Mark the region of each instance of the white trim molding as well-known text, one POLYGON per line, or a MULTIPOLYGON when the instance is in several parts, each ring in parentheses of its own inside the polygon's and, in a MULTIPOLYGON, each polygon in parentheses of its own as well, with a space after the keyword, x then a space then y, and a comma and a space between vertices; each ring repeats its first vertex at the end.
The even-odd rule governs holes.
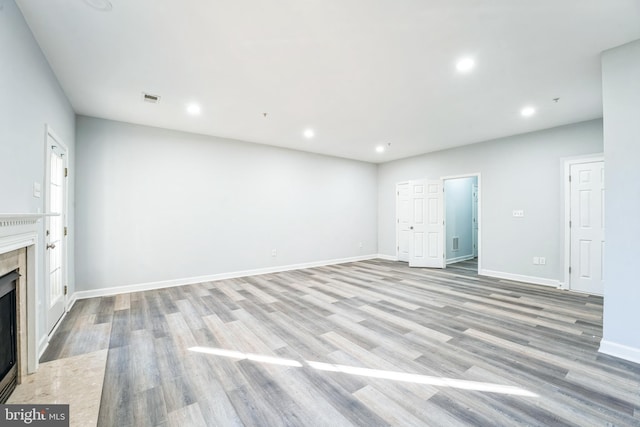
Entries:
POLYGON ((542 285, 557 288, 561 288, 561 284, 558 280, 517 274, 482 269, 478 271, 479 275, 515 281, 539 285, 542 285))
MULTIPOLYGON (((71 311, 72 307, 73 307, 77 300, 77 296, 76 293, 73 293, 69 298, 67 301, 67 305, 65 310, 65 314, 71 311)), ((62 318, 61 320, 59 323, 63 322, 62 321, 62 318)))
POLYGON ((45 335, 42 336, 38 342, 38 359, 40 359, 48 347, 49 343, 49 336, 45 334, 45 335))
POLYGON ((91 290, 81 291, 76 291, 71 298, 75 302, 76 300, 83 299, 106 296, 160 289, 186 285, 244 277, 317 267, 347 263, 375 259, 380 257, 376 254, 337 259, 320 261, 273 267, 269 267, 256 269, 232 272, 178 279, 143 283, 91 290))
POLYGON ((640 348, 632 347, 605 340, 602 340, 600 344, 599 352, 605 354, 623 359, 629 361, 640 364, 640 348))
POLYGON ((398 261, 398 257, 397 256, 382 254, 378 254, 377 253, 376 258, 385 260, 390 261, 398 261))
POLYGON ((464 261, 471 260, 475 258, 473 254, 469 255, 466 255, 448 259, 447 258, 446 263, 447 265, 455 263, 464 261))
POLYGON ((67 315, 71 310, 77 299, 75 293, 69 297, 66 303, 65 310, 62 316, 59 320, 55 326, 48 335, 44 335, 40 340, 38 346, 38 359, 40 359, 48 347, 49 343, 51 339, 58 329, 63 322, 67 315))

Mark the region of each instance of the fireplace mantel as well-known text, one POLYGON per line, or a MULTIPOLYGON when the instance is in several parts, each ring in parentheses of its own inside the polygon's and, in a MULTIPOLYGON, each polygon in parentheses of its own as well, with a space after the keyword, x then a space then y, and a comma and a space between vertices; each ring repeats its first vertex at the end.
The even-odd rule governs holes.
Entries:
POLYGON ((50 215, 51 214, 35 213, 0 213, 0 220, 28 220, 32 219, 36 220, 41 218, 46 215, 50 215))
POLYGON ((30 233, 37 232, 37 225, 38 221, 46 217, 53 216, 58 216, 61 214, 55 213, 0 213, 0 238, 10 236, 17 236, 26 233, 30 233))
POLYGON ((0 213, 0 227, 7 227, 17 225, 32 224, 37 222, 38 220, 48 216, 58 216, 61 214, 55 213, 0 213))
POLYGON ((23 284, 19 296, 22 300, 23 314, 19 322, 21 341, 26 344, 26 348, 22 347, 21 351, 24 351, 26 360, 22 360, 21 374, 36 372, 38 364, 37 321, 38 316, 37 309, 37 298, 38 289, 36 282, 39 276, 39 260, 40 255, 38 250, 40 230, 39 220, 49 216, 59 216, 59 214, 41 213, 0 213, 0 254, 6 254, 19 249, 26 249, 26 271, 21 271, 23 284))

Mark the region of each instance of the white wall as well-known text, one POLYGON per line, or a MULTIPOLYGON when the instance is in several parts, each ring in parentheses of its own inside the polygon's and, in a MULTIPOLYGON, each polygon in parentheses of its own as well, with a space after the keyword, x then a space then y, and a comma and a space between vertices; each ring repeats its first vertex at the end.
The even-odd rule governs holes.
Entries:
POLYGON ((604 142, 606 177, 605 221, 606 239, 604 290, 604 321, 602 351, 640 363, 640 289, 637 265, 639 252, 637 247, 640 236, 640 150, 640 40, 605 52, 602 57, 603 75, 604 142))
POLYGON ((472 190, 472 186, 477 183, 477 177, 468 177, 464 178, 448 179, 444 181, 445 197, 445 239, 446 261, 472 257, 473 253, 472 216, 473 218, 472 190), (453 237, 459 237, 459 246, 457 251, 453 251, 453 237))
MULTIPOLYGON (((69 147, 69 163, 73 172, 75 129, 75 115, 66 97, 14 1, 2 1, 0 11, 0 202, 0 213, 35 213, 44 211, 44 198, 33 198, 33 185, 36 181, 44 186, 45 156, 45 124, 49 124, 69 147)), ((69 256, 69 285, 72 293, 74 288, 74 249, 73 245, 74 197, 72 172, 69 185, 69 218, 70 232, 68 252, 69 256)), ((37 332, 39 341, 46 333, 46 322, 43 281, 43 270, 40 265, 36 282, 38 318, 37 332)), ((42 220, 40 223, 40 237, 38 259, 44 260, 42 220)))
POLYGON ((376 165, 248 143, 85 117, 77 117, 77 162, 78 166, 77 195, 77 283, 80 291, 187 278, 376 254, 377 249, 376 219, 376 165), (277 256, 272 258, 272 249, 277 249, 277 256))
POLYGON ((602 120, 585 122, 476 144, 382 164, 378 171, 378 235, 379 253, 395 256, 395 183, 402 181, 423 178, 436 178, 481 172, 481 261, 483 269, 503 273, 514 274, 551 281, 563 280, 562 203, 561 158, 571 156, 602 152, 602 120), (544 256, 547 260, 546 265, 532 265, 533 256, 544 256), (525 210, 525 218, 512 218, 513 209, 525 210))

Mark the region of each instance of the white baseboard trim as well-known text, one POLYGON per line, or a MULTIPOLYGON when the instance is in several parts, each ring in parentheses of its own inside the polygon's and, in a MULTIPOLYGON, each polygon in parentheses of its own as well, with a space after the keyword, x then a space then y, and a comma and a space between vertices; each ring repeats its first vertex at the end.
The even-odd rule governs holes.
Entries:
POLYGON ((62 316, 55 326, 53 330, 49 334, 45 334, 40 340, 38 344, 38 360, 42 356, 48 347, 49 343, 49 338, 53 336, 77 300, 75 292, 70 298, 65 309, 62 316))
POLYGON ((38 345, 38 360, 40 359, 48 347, 49 343, 49 336, 46 334, 39 340, 38 345))
POLYGON ((602 340, 598 351, 601 353, 616 357, 639 364, 640 364, 640 348, 636 348, 628 346, 605 340, 602 340))
POLYGON ((390 261, 398 261, 398 260, 397 256, 388 255, 382 254, 378 254, 377 253, 376 258, 385 260, 390 261))
POLYGON ((73 301, 77 300, 98 297, 160 289, 178 286, 243 277, 274 273, 339 264, 375 259, 380 257, 376 254, 345 258, 279 266, 225 273, 170 280, 127 285, 115 287, 83 291, 76 291, 73 295, 73 301))
POLYGON ((67 312, 71 311, 72 307, 73 307, 77 300, 77 293, 74 292, 71 296, 69 300, 67 302, 66 312, 67 312))
POLYGON ((560 287, 560 283, 558 280, 515 274, 483 269, 478 272, 479 275, 492 277, 497 278, 528 283, 547 286, 556 288, 560 287))
POLYGON ((446 264, 449 265, 450 264, 464 261, 474 259, 474 255, 472 254, 468 255, 466 255, 453 258, 449 259, 446 260, 446 264))

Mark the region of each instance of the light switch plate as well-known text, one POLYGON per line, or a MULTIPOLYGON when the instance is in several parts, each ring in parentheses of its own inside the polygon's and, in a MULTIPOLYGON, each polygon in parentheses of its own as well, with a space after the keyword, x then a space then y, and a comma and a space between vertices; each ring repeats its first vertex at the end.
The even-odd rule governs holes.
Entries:
POLYGON ((524 217, 524 211, 522 210, 513 210, 512 212, 512 216, 515 217, 524 217))
POLYGON ((41 184, 38 182, 34 182, 33 185, 33 197, 38 198, 42 197, 41 196, 41 184))

